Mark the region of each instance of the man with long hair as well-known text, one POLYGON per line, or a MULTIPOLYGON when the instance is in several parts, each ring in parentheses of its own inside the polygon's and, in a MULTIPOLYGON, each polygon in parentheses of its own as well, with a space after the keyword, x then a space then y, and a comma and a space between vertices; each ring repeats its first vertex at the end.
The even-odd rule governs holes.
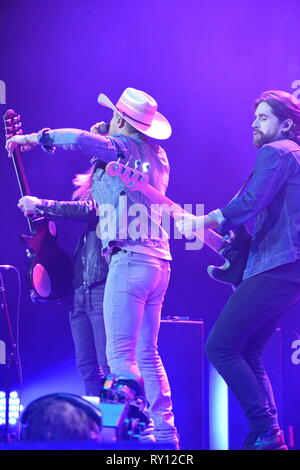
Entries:
POLYGON ((193 227, 208 229, 219 228, 224 235, 256 216, 256 221, 251 240, 249 254, 243 276, 243 280, 229 299, 216 322, 206 342, 206 355, 224 379, 237 398, 250 424, 251 431, 242 448, 252 450, 287 449, 282 432, 278 423, 277 411, 270 382, 262 362, 262 351, 277 327, 283 315, 300 297, 300 213, 299 209, 300 193, 300 106, 291 94, 277 90, 263 92, 255 103, 255 119, 253 123, 253 145, 259 149, 253 173, 245 190, 224 207, 201 217, 187 217, 183 225, 181 220, 176 225, 188 237, 195 235, 193 227))
POLYGON ((173 417, 170 388, 166 373, 157 349, 157 342, 162 304, 169 281, 171 259, 168 236, 161 224, 161 214, 152 214, 150 201, 139 191, 130 192, 118 176, 109 176, 105 170, 105 164, 111 161, 120 160, 129 167, 142 169, 148 173, 150 184, 164 195, 167 187, 169 176, 169 163, 164 149, 151 139, 166 140, 171 134, 171 127, 167 119, 157 111, 157 102, 145 92, 128 87, 122 94, 115 106, 105 94, 99 94, 98 103, 113 110, 113 116, 109 124, 107 135, 98 135, 77 129, 44 129, 38 133, 14 137, 8 140, 7 147, 9 154, 17 144, 26 149, 39 144, 51 152, 56 146, 72 150, 81 149, 94 157, 94 167, 92 175, 92 194, 99 207, 100 223, 98 232, 102 242, 102 252, 109 263, 109 271, 106 283, 104 298, 104 317, 107 343, 106 352, 109 366, 113 374, 136 378, 142 376, 144 380, 146 396, 149 403, 149 413, 154 423, 154 428, 149 427, 142 437, 143 440, 165 442, 178 449, 178 439, 173 417))

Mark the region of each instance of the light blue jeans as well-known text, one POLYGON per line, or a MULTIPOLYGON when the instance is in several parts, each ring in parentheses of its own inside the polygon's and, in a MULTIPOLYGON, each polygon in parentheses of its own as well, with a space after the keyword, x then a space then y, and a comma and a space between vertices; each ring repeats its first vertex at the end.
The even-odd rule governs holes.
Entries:
POLYGON ((168 379, 160 357, 157 350, 157 341, 160 324, 160 318, 161 310, 170 275, 170 266, 168 261, 143 254, 128 252, 120 252, 113 255, 110 262, 104 297, 104 317, 107 340, 106 353, 111 373, 119 375, 125 375, 133 378, 142 376, 144 381, 146 397, 150 404, 148 411, 154 423, 154 435, 157 441, 178 442, 172 409, 171 394, 168 379))

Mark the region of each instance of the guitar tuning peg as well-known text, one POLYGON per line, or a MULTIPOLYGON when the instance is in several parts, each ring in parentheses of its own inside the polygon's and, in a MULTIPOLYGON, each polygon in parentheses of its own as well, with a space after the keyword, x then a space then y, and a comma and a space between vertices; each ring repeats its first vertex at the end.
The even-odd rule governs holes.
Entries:
POLYGON ((150 168, 150 166, 149 162, 144 162, 142 165, 142 169, 143 173, 148 173, 150 168))
POLYGON ((19 130, 15 133, 18 135, 24 134, 23 133, 22 129, 19 130))
POLYGON ((125 155, 121 152, 120 151, 117 155, 118 159, 117 162, 118 164, 121 160, 125 159, 125 155))
POLYGON ((135 160, 134 167, 135 170, 139 170, 137 169, 139 168, 141 164, 141 160, 135 160))

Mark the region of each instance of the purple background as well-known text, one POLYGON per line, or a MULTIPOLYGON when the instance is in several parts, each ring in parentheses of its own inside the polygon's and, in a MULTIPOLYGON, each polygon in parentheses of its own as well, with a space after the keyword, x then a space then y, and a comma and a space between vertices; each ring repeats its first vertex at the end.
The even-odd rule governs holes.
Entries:
MULTIPOLYGON (((96 121, 110 119, 110 112, 97 104, 97 93, 104 92, 115 102, 127 85, 144 90, 155 97, 159 104, 159 111, 166 115, 173 127, 173 135, 164 145, 171 163, 171 175, 168 196, 179 203, 204 203, 206 212, 224 205, 237 191, 249 173, 255 157, 251 131, 254 99, 265 89, 282 89, 292 92, 292 83, 300 77, 299 53, 300 49, 300 5, 298 0, 232 1, 167 0, 95 1, 53 1, 49 2, 0 0, 0 79, 5 81, 7 89, 6 105, 0 105, 0 112, 12 107, 21 114, 24 132, 33 132, 45 127, 73 127, 87 129, 96 121)), ((27 261, 18 236, 27 229, 25 220, 16 206, 19 195, 11 161, 6 158, 3 130, 0 136, 0 184, 1 230, 0 264, 14 264, 21 270, 23 286, 21 321, 21 349, 24 372, 26 398, 52 391, 49 379, 50 373, 58 377, 74 370, 73 347, 68 324, 68 302, 61 305, 33 305, 28 298, 25 273, 27 261), (42 390, 32 385, 42 372, 46 373, 42 390)), ((206 247, 198 252, 184 251, 184 242, 176 241, 172 243, 173 271, 163 311, 165 315, 181 315, 204 319, 207 333, 230 292, 230 287, 213 282, 206 274, 206 265, 222 261, 206 247)), ((84 171, 89 165, 89 159, 83 154, 59 150, 53 159, 38 149, 24 155, 25 166, 32 194, 43 198, 68 199, 72 191, 71 179, 76 172, 84 171)), ((71 253, 83 225, 70 221, 58 222, 60 244, 71 253)), ((13 274, 5 273, 11 308, 13 313, 16 283, 13 274)), ((82 392, 75 373, 75 391, 82 392)), ((295 311, 289 318, 298 319, 295 311)))

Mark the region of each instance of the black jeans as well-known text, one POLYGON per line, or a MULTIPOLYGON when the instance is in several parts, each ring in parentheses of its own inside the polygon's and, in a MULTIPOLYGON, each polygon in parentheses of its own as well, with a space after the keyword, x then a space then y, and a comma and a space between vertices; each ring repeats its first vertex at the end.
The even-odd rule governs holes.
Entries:
POLYGON ((243 281, 229 299, 210 333, 205 346, 205 351, 208 358, 223 378, 238 400, 250 424, 252 431, 260 433, 270 428, 278 427, 277 411, 270 382, 262 361, 262 353, 265 346, 277 327, 283 315, 300 297, 300 284, 273 278, 260 274, 243 281))
POLYGON ((105 283, 89 288, 80 287, 74 290, 74 304, 73 309, 70 314, 70 322, 73 339, 75 347, 76 360, 76 364, 84 383, 85 391, 86 395, 93 395, 98 396, 101 389, 101 379, 105 376, 109 374, 109 368, 107 363, 105 351, 106 345, 106 339, 103 316, 103 302, 105 283))

